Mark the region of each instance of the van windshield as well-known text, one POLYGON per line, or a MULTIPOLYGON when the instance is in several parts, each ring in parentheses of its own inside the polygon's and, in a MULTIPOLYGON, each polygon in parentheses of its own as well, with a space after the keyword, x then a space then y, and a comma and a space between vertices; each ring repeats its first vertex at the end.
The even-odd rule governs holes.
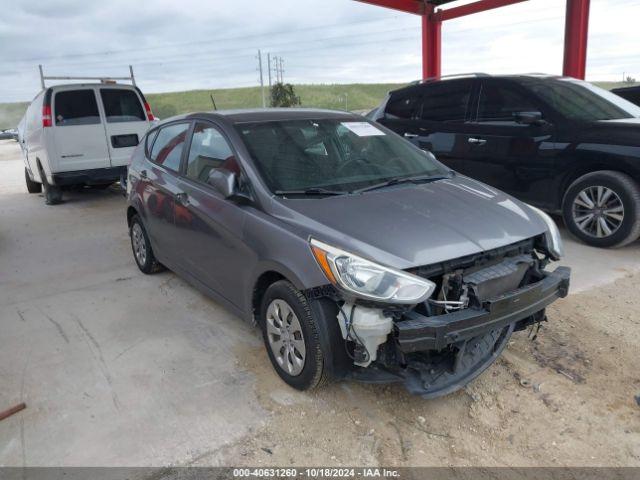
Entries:
POLYGON ((567 118, 580 121, 586 121, 613 120, 640 117, 640 107, 639 107, 615 94, 587 82, 573 79, 558 79, 530 86, 532 90, 562 115, 567 118))
POLYGON ((236 126, 265 182, 273 192, 303 191, 313 189, 336 193, 347 193, 397 179, 412 177, 430 178, 447 175, 450 171, 430 154, 419 149, 400 137, 387 133, 368 121, 343 121, 331 119, 243 123, 236 126))

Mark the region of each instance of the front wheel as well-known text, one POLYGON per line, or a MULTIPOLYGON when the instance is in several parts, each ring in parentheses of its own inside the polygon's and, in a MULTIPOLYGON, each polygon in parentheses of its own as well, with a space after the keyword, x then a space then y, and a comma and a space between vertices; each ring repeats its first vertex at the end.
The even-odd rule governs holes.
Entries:
POLYGON ((259 319, 263 334, 263 338, 271 362, 278 375, 289 385, 298 390, 307 390, 315 388, 325 383, 328 375, 325 363, 325 355, 320 342, 317 321, 314 317, 307 298, 285 279, 274 283, 268 288, 262 299, 259 319))
POLYGON ((577 179, 568 189, 563 202, 563 215, 565 223, 571 233, 589 245, 603 248, 616 247, 621 247, 634 241, 640 237, 640 187, 632 178, 625 174, 613 171, 600 171, 587 174, 577 179))
POLYGON ((27 168, 25 166, 25 180, 28 193, 33 194, 37 193, 41 193, 42 189, 42 184, 39 183, 32 180, 31 179, 28 172, 27 168))

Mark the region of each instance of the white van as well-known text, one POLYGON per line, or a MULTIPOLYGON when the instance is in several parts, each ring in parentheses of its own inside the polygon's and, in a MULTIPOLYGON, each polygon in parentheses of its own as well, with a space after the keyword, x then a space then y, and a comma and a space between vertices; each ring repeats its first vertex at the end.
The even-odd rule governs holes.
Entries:
POLYGON ((25 115, 24 133, 21 137, 24 156, 26 185, 29 193, 39 193, 44 189, 46 204, 60 203, 62 196, 62 187, 73 185, 107 186, 126 177, 127 166, 133 151, 154 120, 153 114, 141 91, 134 85, 119 84, 112 81, 104 80, 100 83, 58 85, 43 89, 30 104, 25 115))

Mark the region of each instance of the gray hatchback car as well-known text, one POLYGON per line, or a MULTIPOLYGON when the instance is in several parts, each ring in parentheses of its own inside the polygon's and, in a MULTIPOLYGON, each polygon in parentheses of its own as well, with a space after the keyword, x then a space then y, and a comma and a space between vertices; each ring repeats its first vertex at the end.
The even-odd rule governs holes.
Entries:
POLYGON ((561 266, 549 272, 547 266, 562 256, 562 244, 556 225, 546 214, 486 185, 455 173, 398 135, 355 114, 332 111, 296 109, 271 109, 190 114, 165 120, 149 131, 134 153, 129 170, 127 217, 135 261, 144 274, 169 268, 239 316, 260 326, 270 359, 278 375, 292 387, 303 390, 319 386, 328 376, 369 382, 401 382, 411 392, 429 398, 455 391, 471 381, 496 359, 513 333, 546 320, 544 307, 568 293, 570 270, 561 266))

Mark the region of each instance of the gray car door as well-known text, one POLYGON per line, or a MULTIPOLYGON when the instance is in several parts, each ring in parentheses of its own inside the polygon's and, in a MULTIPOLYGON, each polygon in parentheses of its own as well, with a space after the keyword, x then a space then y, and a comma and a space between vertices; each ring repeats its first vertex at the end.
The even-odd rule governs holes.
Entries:
POLYGON ((243 226, 246 219, 246 213, 242 206, 224 197, 206 182, 210 172, 215 169, 225 169, 240 174, 239 164, 228 140, 216 126, 208 122, 196 122, 178 185, 181 192, 176 202, 175 217, 176 226, 180 233, 180 245, 176 256, 182 268, 208 287, 237 306, 241 306, 245 292, 243 286, 241 273, 254 256, 248 251, 243 241, 243 226))

